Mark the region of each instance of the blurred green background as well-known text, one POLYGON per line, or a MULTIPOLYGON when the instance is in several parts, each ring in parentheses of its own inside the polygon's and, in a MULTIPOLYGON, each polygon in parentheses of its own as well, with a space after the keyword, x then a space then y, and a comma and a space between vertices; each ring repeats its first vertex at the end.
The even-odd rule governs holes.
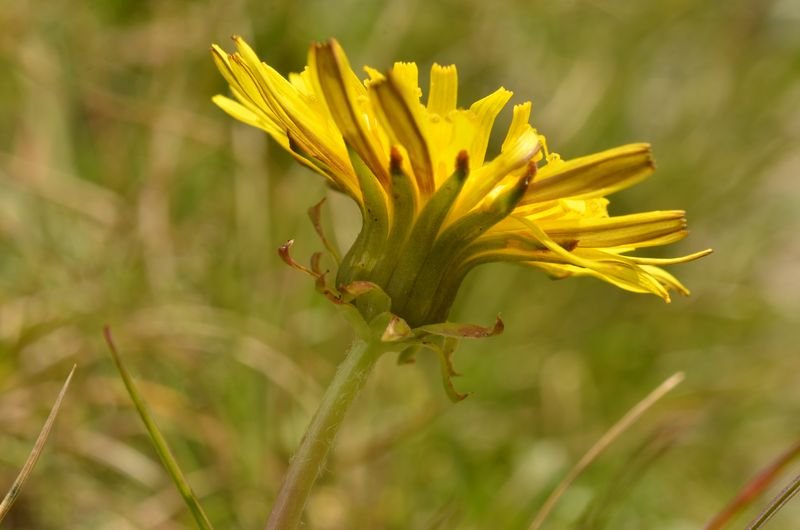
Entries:
MULTIPOLYGON (((515 92, 514 101, 534 100, 533 120, 554 150, 569 158, 633 141, 652 142, 659 170, 649 181, 612 197, 612 213, 685 207, 693 234, 661 255, 677 255, 713 246, 715 255, 673 270, 694 292, 667 305, 587 278, 553 282, 537 271, 506 266, 489 266, 467 278, 451 319, 489 324, 500 311, 507 328, 501 337, 463 344, 456 356, 457 387, 474 395, 452 406, 441 388, 436 360, 422 357, 415 366, 396 367, 392 358, 383 358, 348 420, 333 457, 308 506, 308 529, 523 529, 562 475, 611 424, 668 375, 683 369, 688 378, 583 474, 560 503, 545 528, 698 529, 757 472, 800 438, 800 278, 800 186, 800 3, 795 0, 609 2, 601 1, 257 1, 4 0, 0 9, 0 381, 0 490, 9 486, 25 458, 71 364, 79 369, 43 457, 4 529, 177 529, 193 527, 146 437, 107 355, 100 329, 107 323, 217 528, 261 529, 289 458, 351 335, 345 323, 306 278, 281 263, 274 250, 287 239, 296 238, 295 256, 303 261, 320 246, 304 211, 328 193, 328 222, 345 243, 358 226, 352 206, 326 191, 320 178, 297 166, 259 131, 233 121, 211 104, 211 95, 227 91, 207 52, 212 41, 231 49, 230 34, 241 34, 281 73, 302 69, 309 42, 337 36, 354 64, 386 68, 395 60, 414 60, 425 73, 433 62, 458 64, 462 106, 503 85, 515 92)), ((791 528, 800 517, 800 500, 782 511, 771 528, 791 528)), ((739 528, 766 503, 762 498, 735 523, 739 528)), ((800 469, 795 462, 770 490, 770 495, 800 469)), ((507 108, 497 129, 511 119, 507 108)))

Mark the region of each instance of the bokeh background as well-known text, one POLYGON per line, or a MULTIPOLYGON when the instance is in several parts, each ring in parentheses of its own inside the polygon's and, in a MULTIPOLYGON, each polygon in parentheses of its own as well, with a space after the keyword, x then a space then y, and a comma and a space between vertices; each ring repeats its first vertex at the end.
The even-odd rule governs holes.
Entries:
MULTIPOLYGON (((304 212, 324 195, 330 198, 325 221, 344 244, 357 228, 355 211, 257 131, 235 122, 212 105, 209 97, 227 90, 209 58, 209 45, 240 33, 281 73, 302 69, 309 42, 336 36, 354 64, 386 68, 395 60, 416 60, 425 75, 432 62, 458 64, 462 106, 503 85, 515 92, 514 101, 534 100, 533 120, 554 150, 569 158, 633 141, 652 142, 659 170, 648 181, 613 197, 613 213, 685 207, 693 234, 666 252, 673 255, 714 247, 715 255, 674 270, 694 292, 667 305, 654 297, 628 294, 591 279, 551 281, 536 271, 508 266, 489 266, 469 277, 451 317, 455 320, 489 324, 502 312, 507 332, 498 338, 463 344, 456 356, 458 387, 473 396, 453 406, 442 391, 435 358, 401 367, 384 358, 349 417, 332 460, 309 504, 307 529, 523 529, 562 475, 611 424, 671 373, 684 370, 688 379, 597 460, 560 501, 546 528, 699 529, 757 472, 800 439, 800 327, 800 30, 800 4, 796 0, 658 1, 312 1, 3 0, 0 12, 0 488, 5 491, 25 459, 63 379, 74 362, 79 370, 42 459, 4 529, 179 529, 193 526, 154 453, 108 357, 100 329, 107 323, 217 529, 262 528, 285 466, 351 335, 343 320, 303 276, 281 264, 274 250, 291 237, 299 260, 321 247, 304 212)), ((800 502, 793 502, 775 520, 773 528, 792 528, 800 516, 800 502)), ((767 492, 769 497, 800 470, 793 462, 767 492)), ((742 527, 768 500, 762 497, 732 525, 742 527)))

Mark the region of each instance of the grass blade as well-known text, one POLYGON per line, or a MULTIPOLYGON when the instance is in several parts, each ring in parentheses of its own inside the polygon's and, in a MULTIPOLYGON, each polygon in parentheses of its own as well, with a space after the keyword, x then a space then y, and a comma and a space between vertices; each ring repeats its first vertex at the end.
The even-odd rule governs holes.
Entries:
POLYGON ((614 512, 628 495, 634 490, 637 483, 643 479, 650 467, 654 465, 658 459, 665 455, 674 445, 683 428, 672 424, 667 424, 660 427, 645 441, 637 448, 612 478, 603 485, 604 490, 598 494, 579 520, 575 528, 582 530, 601 530, 607 528, 614 512))
POLYGON ((619 420, 593 445, 567 474, 550 495, 539 510, 528 530, 538 530, 544 522, 560 498, 579 475, 624 432, 630 428, 635 422, 661 398, 683 381, 684 375, 681 371, 672 375, 632 408, 619 420))
POLYGON ((752 479, 745 486, 734 499, 705 526, 705 530, 720 530, 740 512, 748 506, 766 490, 775 480, 783 469, 800 454, 800 441, 772 462, 752 479))
POLYGON ((747 530, 757 530, 761 528, 787 503, 800 491, 800 474, 796 478, 773 499, 767 507, 747 528, 747 530))
POLYGON ((152 417, 145 401, 139 392, 131 376, 122 362, 111 336, 110 329, 107 325, 104 329, 104 335, 111 354, 129 395, 145 426, 155 449, 172 480, 201 530, 213 530, 211 523, 199 503, 191 487, 185 477, 171 451, 165 439, 159 430, 152 417))
POLYGON ((63 399, 68 388, 76 368, 74 364, 66 379, 46 420, 30 454, 17 477, 6 495, 0 503, 0 523, 5 518, 18 496, 22 487, 31 473, 41 454, 47 439, 60 409, 63 399))

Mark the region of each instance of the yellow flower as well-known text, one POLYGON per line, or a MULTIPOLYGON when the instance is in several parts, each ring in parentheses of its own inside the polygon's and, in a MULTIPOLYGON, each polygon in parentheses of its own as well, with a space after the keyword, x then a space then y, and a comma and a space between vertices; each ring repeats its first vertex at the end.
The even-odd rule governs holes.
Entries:
POLYGON ((445 321, 463 278, 476 266, 487 262, 510 261, 537 267, 556 277, 590 275, 632 292, 653 293, 668 301, 671 288, 685 295, 689 290, 660 266, 686 262, 706 255, 709 250, 673 259, 654 259, 628 255, 639 248, 663 245, 680 240, 687 234, 684 212, 676 209, 609 217, 606 196, 646 179, 654 170, 649 144, 631 144, 567 161, 548 151, 544 137, 529 124, 531 102, 517 104, 499 153, 487 158, 487 148, 493 123, 513 94, 503 87, 466 108, 457 107, 457 71, 455 66, 432 66, 427 101, 422 103, 416 63, 396 63, 385 75, 367 66, 364 82, 352 70, 340 45, 334 40, 311 46, 306 69, 285 78, 259 58, 242 39, 234 36, 237 52, 228 54, 214 44, 211 55, 230 86, 234 99, 219 95, 213 101, 234 118, 264 130, 302 164, 325 177, 333 187, 350 196, 360 206, 364 223, 360 234, 339 265, 337 287, 361 280, 377 284, 390 296, 392 312, 415 326, 445 321))

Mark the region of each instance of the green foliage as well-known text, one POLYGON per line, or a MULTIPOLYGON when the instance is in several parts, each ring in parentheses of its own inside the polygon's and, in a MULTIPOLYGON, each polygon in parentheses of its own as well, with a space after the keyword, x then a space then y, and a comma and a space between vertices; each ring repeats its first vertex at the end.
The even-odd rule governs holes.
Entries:
MULTIPOLYGON (((211 95, 226 90, 207 53, 210 44, 241 33, 281 72, 300 68, 310 41, 338 37, 354 65, 386 67, 395 60, 458 65, 462 103, 475 100, 502 84, 534 104, 533 123, 566 159, 632 141, 652 142, 658 170, 647 182, 613 196, 614 214, 647 209, 686 208, 692 233, 671 255, 714 246, 716 254, 676 271, 694 293, 667 306, 654 297, 634 296, 587 278, 552 282, 537 272, 508 265, 488 265, 469 275, 450 317, 455 322, 489 322, 501 311, 506 333, 487 340, 463 341, 454 357, 458 390, 472 396, 453 406, 442 389, 437 355, 419 354, 413 366, 382 358, 348 419, 330 464, 308 506, 309 529, 525 529, 551 490, 604 431, 669 374, 684 370, 687 381, 662 401, 577 479, 551 514, 548 528, 697 528, 719 511, 755 473, 796 442, 798 317, 800 313, 798 215, 800 43, 797 8, 792 1, 658 2, 391 1, 83 2, 5 0, 0 10, 0 337, 0 484, 12 484, 69 366, 81 365, 44 454, 4 523, 10 529, 192 528, 192 523, 154 453, 102 344, 102 325, 111 324, 157 421, 210 518, 218 528, 262 528, 287 462, 352 336, 340 315, 307 278, 282 264, 275 250, 290 238, 299 262, 323 247, 304 212, 328 193, 322 220, 332 240, 352 241, 360 223, 358 212, 268 141, 265 134, 231 120, 210 103, 211 95)), ((754 517, 790 478, 786 474, 734 523, 738 527, 754 517)), ((800 503, 792 502, 769 523, 779 529, 800 518, 800 503)), ((502 134, 489 147, 498 152, 502 134)))

